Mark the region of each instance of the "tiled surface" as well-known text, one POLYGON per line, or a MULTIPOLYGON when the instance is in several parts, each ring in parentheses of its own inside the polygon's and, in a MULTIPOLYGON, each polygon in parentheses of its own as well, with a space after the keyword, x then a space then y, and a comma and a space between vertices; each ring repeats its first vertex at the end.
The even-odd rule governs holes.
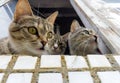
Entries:
POLYGON ((63 56, 57 55, 43 55, 39 57, 35 57, 23 55, 21 56, 20 54, 19 56, 15 55, 14 56, 8 55, 1 55, 0 58, 0 66, 2 65, 4 66, 0 67, 0 83, 40 83, 81 83, 79 82, 86 83, 120 83, 120 71, 119 58, 119 54, 118 56, 114 55, 97 55, 79 56, 74 56, 76 55, 71 56, 67 55, 63 56))
POLYGON ((116 71, 108 71, 106 72, 99 72, 97 73, 102 83, 120 83, 120 72, 116 71))
POLYGON ((119 65, 120 67, 120 56, 114 56, 115 59, 119 65))
POLYGON ((4 73, 0 73, 0 83, 1 83, 4 73))
POLYGON ((62 76, 60 73, 45 73, 43 74, 39 74, 39 79, 38 83, 63 83, 62 76))
POLYGON ((59 55, 47 56, 49 55, 43 55, 41 58, 41 67, 61 67, 61 59, 59 55))
POLYGON ((30 83, 31 82, 32 74, 33 73, 16 73, 14 74, 10 74, 6 83, 30 83))
POLYGON ((0 69, 6 69, 10 60, 11 60, 11 56, 0 56, 0 69))
POLYGON ((79 82, 86 83, 93 83, 93 80, 90 74, 90 72, 69 72, 68 75, 69 79, 69 83, 81 83, 79 82))
POLYGON ((37 62, 37 57, 25 56, 20 56, 17 60, 16 65, 15 63, 14 69, 34 69, 35 68, 36 60, 37 62))
POLYGON ((76 56, 78 57, 74 56, 69 57, 71 56, 65 56, 66 64, 67 64, 67 68, 88 68, 88 66, 85 60, 82 56, 76 56))
POLYGON ((99 56, 92 55, 88 55, 88 60, 90 64, 90 65, 92 68, 97 67, 111 67, 111 66, 109 62, 105 56, 101 56, 97 55, 99 56))

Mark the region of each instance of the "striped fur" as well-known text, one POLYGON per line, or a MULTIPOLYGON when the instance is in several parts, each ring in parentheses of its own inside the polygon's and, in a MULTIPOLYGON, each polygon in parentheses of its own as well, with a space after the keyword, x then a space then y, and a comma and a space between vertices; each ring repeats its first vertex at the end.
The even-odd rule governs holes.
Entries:
POLYGON ((38 56, 44 53, 44 48, 45 44, 49 41, 48 40, 52 39, 54 35, 54 31, 52 30, 54 30, 53 26, 54 28, 54 23, 56 18, 58 14, 58 12, 56 12, 52 14, 47 18, 45 19, 34 15, 29 4, 28 0, 19 0, 16 6, 16 9, 14 15, 14 19, 9 28, 9 37, 4 39, 1 39, 0 42, 0 54, 20 54, 33 55, 38 56), (52 33, 52 37, 50 38, 48 38, 48 34, 49 32, 52 33), (30 33, 29 28, 32 28, 31 32, 37 32, 34 34, 30 33))
POLYGON ((48 42, 45 47, 46 53, 50 55, 57 55, 64 54, 64 53, 66 49, 66 43, 64 35, 62 36, 61 37, 60 32, 58 28, 57 27, 56 33, 57 34, 55 34, 53 39, 49 41, 48 42))
POLYGON ((70 49, 70 53, 72 54, 79 55, 83 55, 83 56, 88 54, 92 54, 99 53, 97 51, 98 47, 97 40, 97 36, 95 32, 96 31, 94 31, 90 29, 85 28, 80 26, 77 20, 74 20, 71 25, 71 31, 68 37, 68 41, 70 49))

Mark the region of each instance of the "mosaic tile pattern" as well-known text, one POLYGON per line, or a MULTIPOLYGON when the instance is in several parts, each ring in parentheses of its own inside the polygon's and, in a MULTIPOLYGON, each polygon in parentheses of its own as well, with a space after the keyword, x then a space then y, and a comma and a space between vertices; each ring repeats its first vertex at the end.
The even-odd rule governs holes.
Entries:
POLYGON ((116 71, 108 71, 106 72, 99 72, 97 73, 102 83, 120 83, 120 72, 116 71))
POLYGON ((118 55, 94 55, 82 56, 78 56, 72 55, 74 56, 64 55, 43 55, 39 57, 35 57, 24 55, 19 56, 15 55, 0 55, 0 83, 13 83, 13 81, 16 83, 81 83, 79 82, 86 83, 120 83, 120 56, 118 55))

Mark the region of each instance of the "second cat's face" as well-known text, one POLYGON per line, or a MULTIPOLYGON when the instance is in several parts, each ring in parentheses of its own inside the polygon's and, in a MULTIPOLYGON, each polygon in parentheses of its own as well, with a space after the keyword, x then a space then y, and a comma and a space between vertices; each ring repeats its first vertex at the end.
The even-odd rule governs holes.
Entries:
POLYGON ((45 47, 45 51, 46 50, 48 54, 55 55, 64 54, 64 53, 66 49, 66 43, 62 36, 58 35, 60 34, 55 34, 53 39, 52 39, 49 41, 48 42, 45 47))

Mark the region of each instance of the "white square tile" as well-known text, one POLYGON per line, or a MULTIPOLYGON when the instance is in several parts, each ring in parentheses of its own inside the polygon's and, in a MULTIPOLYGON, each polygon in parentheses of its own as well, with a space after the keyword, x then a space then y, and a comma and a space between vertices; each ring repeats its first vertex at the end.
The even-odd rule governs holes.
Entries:
POLYGON ((79 82, 84 83, 93 83, 93 80, 90 74, 91 73, 87 71, 85 72, 68 72, 69 82, 70 83, 81 83, 79 82))
POLYGON ((37 62, 37 57, 27 56, 20 56, 19 58, 18 56, 17 62, 15 64, 14 69, 34 69, 35 68, 36 60, 37 62))
POLYGON ((111 67, 111 65, 107 59, 106 56, 102 55, 88 55, 87 58, 88 56, 88 60, 90 64, 90 65, 92 68, 95 67, 111 67))
POLYGON ((82 56, 65 56, 66 64, 67 64, 67 68, 88 68, 87 62, 85 60, 82 56))
POLYGON ((6 69, 12 57, 13 56, 0 56, 0 69, 6 69))
POLYGON ((39 67, 61 67, 61 57, 58 55, 53 55, 51 56, 47 55, 43 55, 41 58, 41 66, 39 67))
POLYGON ((1 83, 4 73, 0 73, 0 83, 1 83))
POLYGON ((101 81, 101 83, 120 83, 120 73, 117 71, 108 71, 104 72, 97 72, 98 75, 101 81))
POLYGON ((120 66, 120 56, 114 56, 115 59, 120 66))
POLYGON ((6 83, 31 83, 32 75, 32 73, 13 73, 15 74, 10 74, 8 78, 6 83))
POLYGON ((60 73, 42 73, 40 74, 39 75, 39 79, 38 83, 63 83, 62 76, 60 73))

